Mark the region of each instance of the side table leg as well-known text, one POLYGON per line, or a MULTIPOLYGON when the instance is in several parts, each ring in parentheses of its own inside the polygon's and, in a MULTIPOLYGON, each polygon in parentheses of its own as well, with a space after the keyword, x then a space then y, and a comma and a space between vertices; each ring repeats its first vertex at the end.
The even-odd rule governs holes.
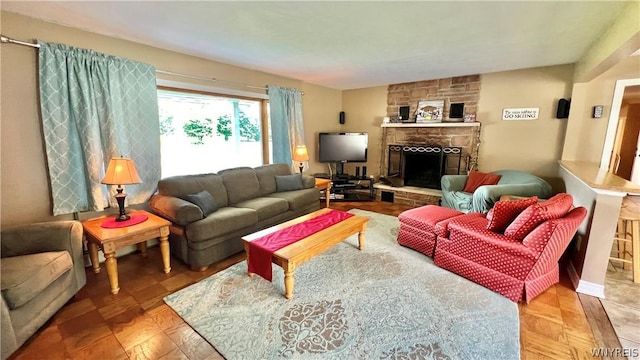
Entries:
POLYGON ((141 253, 142 257, 147 257, 147 243, 148 242, 144 241, 138 244, 138 248, 141 253))
POLYGON ((326 207, 327 208, 329 208, 330 204, 330 186, 327 186, 326 190, 325 188, 326 207))
POLYGON ((168 236, 161 236, 159 239, 160 243, 159 244, 162 257, 163 265, 164 269, 164 273, 168 273, 171 271, 170 262, 170 251, 169 247, 168 236))
POLYGON ((358 235, 358 246, 359 250, 363 250, 365 245, 365 228, 361 229, 358 235))
POLYGON ((95 243, 91 242, 88 242, 89 254, 93 270, 95 274, 101 273, 100 272, 100 267, 98 253, 98 247, 95 243))
POLYGON ((115 295, 119 292, 120 288, 119 287, 117 267, 117 262, 115 256, 115 252, 111 252, 109 253, 105 253, 105 258, 106 258, 105 262, 107 270, 107 273, 111 289, 111 293, 115 295))

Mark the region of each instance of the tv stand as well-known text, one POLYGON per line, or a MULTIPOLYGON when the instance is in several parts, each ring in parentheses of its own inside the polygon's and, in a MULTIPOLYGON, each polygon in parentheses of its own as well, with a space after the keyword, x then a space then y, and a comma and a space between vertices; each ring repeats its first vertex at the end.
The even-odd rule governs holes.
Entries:
POLYGON ((370 201, 374 200, 375 196, 373 185, 374 178, 352 176, 344 174, 338 174, 332 177, 333 184, 332 189, 331 200, 336 201, 370 201))
POLYGON ((342 162, 337 162, 335 163, 336 171, 336 176, 349 176, 346 174, 344 174, 344 163, 342 162))

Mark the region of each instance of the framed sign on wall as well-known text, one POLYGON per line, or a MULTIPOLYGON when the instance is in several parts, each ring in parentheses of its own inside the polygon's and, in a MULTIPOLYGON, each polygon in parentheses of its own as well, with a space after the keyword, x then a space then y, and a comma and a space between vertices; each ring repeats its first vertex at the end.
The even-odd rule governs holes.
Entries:
POLYGON ((538 119, 539 112, 539 108, 511 108, 509 109, 503 109, 502 120, 534 120, 538 119))

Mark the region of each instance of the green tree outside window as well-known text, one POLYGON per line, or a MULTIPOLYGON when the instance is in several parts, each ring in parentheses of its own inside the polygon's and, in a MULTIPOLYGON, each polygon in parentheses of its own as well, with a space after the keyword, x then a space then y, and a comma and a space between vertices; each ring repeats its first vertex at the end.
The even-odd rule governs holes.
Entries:
POLYGON ((197 139, 191 143, 195 145, 200 145, 204 144, 204 137, 208 137, 212 136, 213 132, 213 121, 207 117, 204 121, 197 119, 192 119, 188 121, 184 124, 183 129, 185 134, 189 137, 197 139))
POLYGON ((245 141, 252 142, 256 142, 261 140, 261 132, 259 126, 248 118, 244 113, 245 112, 239 111, 239 130, 241 138, 245 141))
POLYGON ((175 133, 175 129, 173 125, 173 116, 166 116, 160 120, 160 134, 163 135, 172 135, 175 133))
POLYGON ((229 139, 232 135, 231 123, 231 119, 229 115, 226 115, 218 117, 217 121, 216 130, 216 135, 219 136, 223 136, 225 141, 228 141, 229 139))

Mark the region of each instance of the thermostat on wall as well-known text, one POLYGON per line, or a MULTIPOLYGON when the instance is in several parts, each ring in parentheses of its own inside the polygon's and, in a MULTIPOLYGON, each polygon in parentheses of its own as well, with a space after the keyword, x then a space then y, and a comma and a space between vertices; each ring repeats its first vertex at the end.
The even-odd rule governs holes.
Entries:
POLYGON ((593 118, 601 118, 603 114, 603 105, 598 105, 593 107, 593 118))

